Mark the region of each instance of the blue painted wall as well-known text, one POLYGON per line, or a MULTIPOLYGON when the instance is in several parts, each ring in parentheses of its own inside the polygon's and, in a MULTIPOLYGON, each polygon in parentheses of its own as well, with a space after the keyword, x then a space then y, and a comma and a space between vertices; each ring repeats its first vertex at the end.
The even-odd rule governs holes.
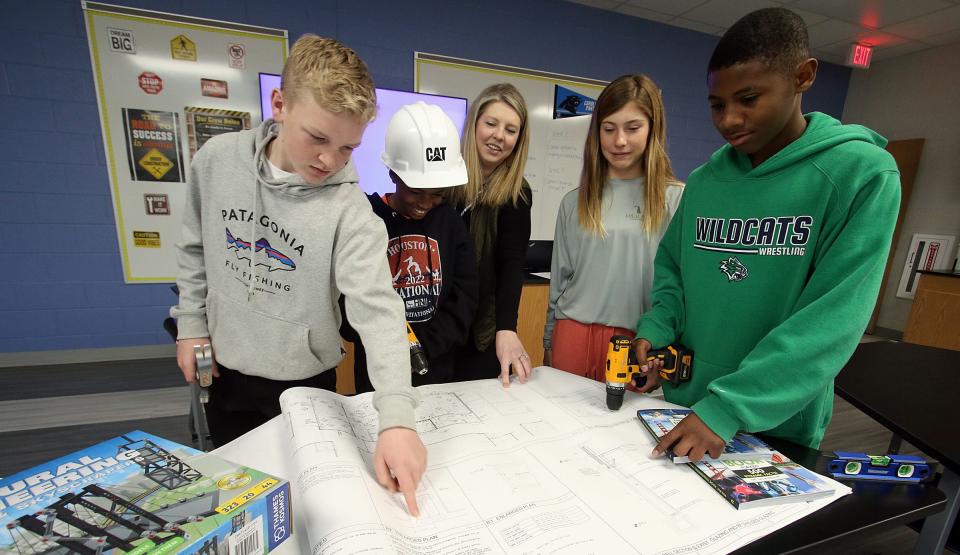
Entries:
MULTIPOLYGON (((160 325, 174 299, 167 285, 125 285, 123 280, 82 13, 79 0, 49 0, 5 4, 0 30, 0 282, 0 352, 8 352, 146 345, 170 342, 160 325)), ((421 51, 606 80, 631 72, 648 73, 663 89, 668 115, 669 152, 681 179, 722 143, 708 119, 704 69, 717 37, 557 0, 487 0, 481 3, 456 0, 393 1, 385 0, 111 0, 115 3, 141 8, 288 29, 292 41, 305 31, 335 37, 357 50, 371 68, 377 86, 408 90, 413 88, 413 51, 421 51)), ((805 97, 805 108, 841 116, 850 73, 846 68, 823 64, 815 88, 805 97)))

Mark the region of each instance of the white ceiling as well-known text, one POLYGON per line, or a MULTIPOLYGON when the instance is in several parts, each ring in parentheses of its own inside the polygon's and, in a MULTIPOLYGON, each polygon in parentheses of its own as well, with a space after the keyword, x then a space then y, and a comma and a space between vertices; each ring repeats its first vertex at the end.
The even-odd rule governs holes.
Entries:
POLYGON ((960 41, 960 0, 568 0, 573 2, 719 36, 741 16, 760 8, 776 6, 787 7, 802 16, 808 25, 812 54, 819 59, 843 65, 851 44, 857 42, 875 46, 872 61, 883 60, 937 46, 960 41))

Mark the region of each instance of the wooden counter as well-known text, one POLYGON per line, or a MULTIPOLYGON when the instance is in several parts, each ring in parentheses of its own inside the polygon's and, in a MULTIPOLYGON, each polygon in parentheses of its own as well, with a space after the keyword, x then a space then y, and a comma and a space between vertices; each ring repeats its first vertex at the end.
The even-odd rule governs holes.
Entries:
POLYGON ((549 280, 543 280, 535 283, 528 282, 523 285, 518 318, 518 336, 530 356, 533 367, 543 365, 543 334, 549 300, 549 280))
MULTIPOLYGON (((549 295, 549 280, 535 278, 527 281, 523 286, 519 310, 518 327, 518 334, 523 344, 530 356, 534 367, 541 365, 543 361, 543 346, 542 341, 549 295)), ((351 394, 356 392, 353 371, 353 344, 343 340, 344 348, 346 352, 342 361, 337 367, 337 388, 339 394, 351 394)))

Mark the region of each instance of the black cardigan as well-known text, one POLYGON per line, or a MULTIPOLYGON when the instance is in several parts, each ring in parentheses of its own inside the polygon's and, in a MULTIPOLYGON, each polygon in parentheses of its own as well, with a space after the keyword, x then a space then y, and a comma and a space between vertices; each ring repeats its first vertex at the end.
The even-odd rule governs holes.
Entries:
MULTIPOLYGON (((484 295, 484 288, 481 284, 481 306, 478 312, 478 318, 485 304, 492 303, 494 307, 495 331, 505 330, 516 331, 519 305, 524 275, 523 268, 531 230, 532 191, 525 179, 522 185, 523 194, 515 207, 511 201, 497 208, 495 245, 492 262, 485 259, 490 254, 478 253, 478 264, 482 281, 495 283, 495 288, 484 295), (492 275, 485 274, 492 271, 492 275)), ((470 229, 473 209, 467 209, 462 214, 465 223, 470 229)), ((484 231, 471 229, 471 236, 476 237, 484 231)), ((483 325, 478 319, 474 321, 474 325, 483 325)), ((477 345, 484 350, 491 345, 477 345)))

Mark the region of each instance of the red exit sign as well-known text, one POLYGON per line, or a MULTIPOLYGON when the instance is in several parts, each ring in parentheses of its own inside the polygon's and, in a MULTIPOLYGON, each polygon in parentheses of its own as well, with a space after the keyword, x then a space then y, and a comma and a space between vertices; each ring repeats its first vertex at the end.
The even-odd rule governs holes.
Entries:
POLYGON ((873 47, 868 45, 856 43, 852 44, 847 57, 846 64, 852 67, 865 69, 869 67, 873 51, 873 47))

